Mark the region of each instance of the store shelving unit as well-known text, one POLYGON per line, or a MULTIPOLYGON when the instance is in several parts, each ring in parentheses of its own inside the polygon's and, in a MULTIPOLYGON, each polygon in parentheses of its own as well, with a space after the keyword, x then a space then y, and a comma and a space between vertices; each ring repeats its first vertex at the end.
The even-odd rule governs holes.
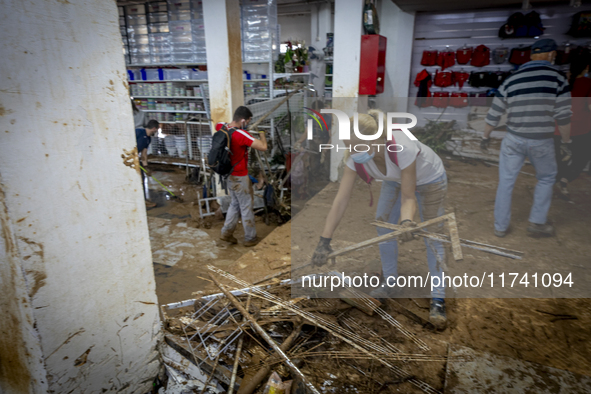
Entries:
POLYGON ((325 73, 324 95, 325 100, 326 99, 332 99, 332 94, 333 86, 332 88, 333 76, 332 68, 333 66, 333 59, 331 58, 326 58, 324 59, 325 67, 325 71, 330 71, 330 73, 326 72, 325 73), (330 78, 330 84, 326 84, 329 80, 327 79, 330 78))

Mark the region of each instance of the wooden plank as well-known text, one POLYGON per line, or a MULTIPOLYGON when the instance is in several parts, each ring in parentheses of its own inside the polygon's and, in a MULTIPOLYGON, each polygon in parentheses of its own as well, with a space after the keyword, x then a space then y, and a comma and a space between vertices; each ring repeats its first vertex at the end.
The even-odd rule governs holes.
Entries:
POLYGON ((452 251, 454 258, 454 260, 458 261, 463 259, 463 256, 460 244, 460 240, 458 232, 456 219, 455 217, 455 213, 450 213, 447 221, 449 234, 450 234, 450 238, 452 245, 452 251))
MULTIPOLYGON (((471 248, 482 251, 506 257, 514 259, 521 259, 521 256, 524 252, 504 248, 496 246, 476 242, 460 238, 460 246, 471 248)), ((450 236, 434 233, 419 232, 416 235, 446 243, 451 243, 450 236)), ((377 221, 371 223, 372 225, 395 230, 399 229, 398 225, 391 224, 385 222, 377 221)))
POLYGON ((396 238, 402 234, 415 231, 429 226, 435 224, 445 221, 449 218, 449 214, 420 223, 415 227, 402 230, 397 230, 387 234, 374 238, 367 240, 333 252, 327 258, 329 259, 363 248, 396 238))
MULTIPOLYGON (((376 221, 371 223, 371 224, 379 227, 386 228, 394 230, 399 230, 400 226, 385 222, 380 221, 376 221)), ((422 237, 441 241, 445 241, 444 235, 434 233, 432 234, 423 233, 419 232, 419 233, 415 234, 422 237)), ((463 255, 461 252, 461 245, 458 238, 458 242, 457 246, 460 250, 460 253, 453 253, 454 257, 456 261, 463 259, 463 255)), ((444 216, 454 215, 454 221, 456 216, 452 213, 444 216)), ((456 237, 457 235, 457 226, 456 229, 456 237)), ((452 250, 453 248, 453 242, 452 244, 452 250)), ((448 221, 449 224, 449 218, 448 221)))

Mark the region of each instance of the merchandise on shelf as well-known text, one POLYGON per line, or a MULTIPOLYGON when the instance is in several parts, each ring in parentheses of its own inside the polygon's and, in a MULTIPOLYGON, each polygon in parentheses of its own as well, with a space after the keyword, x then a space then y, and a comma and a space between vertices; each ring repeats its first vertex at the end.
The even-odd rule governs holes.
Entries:
POLYGON ((271 61, 275 58, 279 51, 277 16, 277 7, 276 0, 250 0, 243 3, 241 7, 242 21, 242 29, 243 59, 245 62, 266 61, 271 61))
POLYGON ((455 65, 455 52, 451 51, 447 50, 449 51, 445 51, 439 52, 439 53, 437 57, 437 65, 441 67, 442 70, 444 70, 455 65))
POLYGON ((473 52, 470 64, 476 67, 482 67, 490 64, 490 49, 484 45, 478 45, 473 52))
POLYGON ((519 47, 517 48, 513 48, 510 53, 509 59, 509 63, 516 65, 520 65, 530 61, 531 47, 519 47))
POLYGON ((500 64, 504 63, 507 59, 509 51, 510 50, 506 47, 503 46, 496 48, 493 51, 492 57, 495 64, 500 64))
POLYGON ((463 47, 456 50, 456 60, 458 64, 465 65, 469 63, 471 59, 472 55, 473 49, 464 45, 463 47))

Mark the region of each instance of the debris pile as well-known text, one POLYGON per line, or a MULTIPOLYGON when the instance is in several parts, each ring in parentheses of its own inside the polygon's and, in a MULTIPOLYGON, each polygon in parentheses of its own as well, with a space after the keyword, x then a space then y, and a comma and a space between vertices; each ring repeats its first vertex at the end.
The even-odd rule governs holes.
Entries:
POLYGON ((435 370, 441 370, 446 360, 446 349, 438 349, 438 355, 421 339, 384 310, 379 302, 351 288, 341 299, 311 299, 307 297, 291 298, 291 279, 273 278, 255 286, 213 266, 208 266, 211 279, 219 289, 220 293, 163 306, 162 311, 165 320, 166 336, 161 351, 169 378, 168 387, 161 393, 239 393, 363 393, 414 392, 439 393, 442 387, 441 379, 418 365, 437 364, 435 370))

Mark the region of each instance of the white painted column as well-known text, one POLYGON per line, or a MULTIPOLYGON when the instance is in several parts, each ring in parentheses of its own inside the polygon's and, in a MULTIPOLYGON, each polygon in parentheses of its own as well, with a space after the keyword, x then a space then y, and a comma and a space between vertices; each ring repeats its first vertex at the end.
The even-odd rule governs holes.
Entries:
POLYGON ((43 0, 0 1, 3 37, 0 41, 0 130, 0 220, 2 235, 0 242, 0 288, 2 309, 0 323, 0 393, 93 393, 112 392, 142 394, 149 391, 160 366, 155 346, 159 337, 160 325, 145 209, 136 153, 132 158, 135 168, 126 165, 121 155, 135 148, 136 143, 116 6, 114 1, 94 0, 47 1, 43 0))
POLYGON ((203 5, 208 71, 208 78, 211 116, 214 122, 227 122, 231 121, 234 110, 244 103, 240 21, 240 11, 239 0, 204 0, 203 5))
POLYGON ((392 110, 398 112, 406 112, 408 108, 408 100, 400 99, 408 97, 409 88, 411 81, 411 62, 414 34, 414 30, 415 14, 403 11, 393 2, 389 0, 383 0, 379 9, 380 25, 380 35, 387 37, 386 65, 386 70, 384 92, 379 96, 396 105, 392 110), (392 97, 399 98, 393 100, 392 97))
MULTIPOLYGON (((311 4, 311 41, 309 45, 321 52, 326 47, 327 41, 327 33, 333 32, 332 7, 330 2, 311 4)), ((319 76, 314 81, 314 86, 320 96, 324 97, 325 77, 326 67, 324 61, 312 60, 310 71, 319 76)))
MULTIPOLYGON (((360 53, 361 36, 363 32, 362 23, 363 0, 335 0, 334 31, 334 54, 333 77, 333 107, 345 112, 351 117, 357 109, 357 100, 359 88, 360 53)), ((330 177, 331 181, 337 181, 339 176, 339 167, 344 155, 343 151, 331 150, 331 156, 330 177)), ((332 145, 345 146, 338 138, 338 123, 333 115, 332 145)))

